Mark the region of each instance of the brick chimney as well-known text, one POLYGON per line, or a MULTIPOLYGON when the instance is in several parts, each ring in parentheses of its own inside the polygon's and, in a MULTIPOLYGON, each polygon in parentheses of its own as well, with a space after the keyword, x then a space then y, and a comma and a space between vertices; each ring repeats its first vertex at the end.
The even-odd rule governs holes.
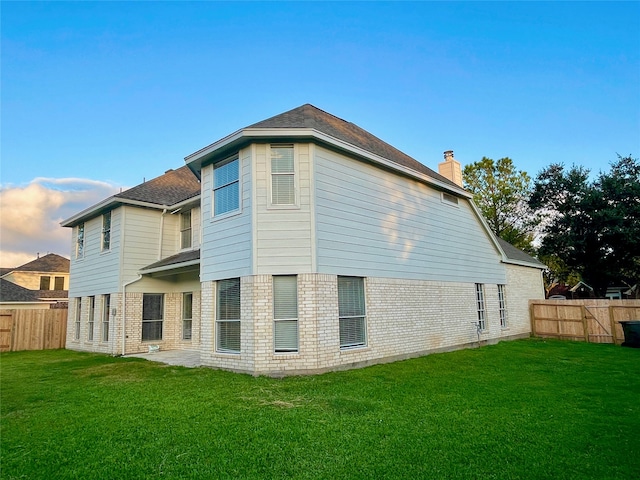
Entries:
POLYGON ((439 163, 438 168, 438 173, 461 187, 463 186, 461 164, 455 160, 452 149, 444 152, 444 162, 439 163))

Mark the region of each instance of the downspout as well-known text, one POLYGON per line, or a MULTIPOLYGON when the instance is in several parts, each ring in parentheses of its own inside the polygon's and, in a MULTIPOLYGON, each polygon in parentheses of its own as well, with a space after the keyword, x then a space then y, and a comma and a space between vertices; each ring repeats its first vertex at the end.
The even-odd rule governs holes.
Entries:
POLYGON ((122 283, 122 355, 125 356, 126 346, 126 303, 127 305, 126 298, 126 287, 142 279, 142 275, 138 273, 138 277, 128 282, 122 283))

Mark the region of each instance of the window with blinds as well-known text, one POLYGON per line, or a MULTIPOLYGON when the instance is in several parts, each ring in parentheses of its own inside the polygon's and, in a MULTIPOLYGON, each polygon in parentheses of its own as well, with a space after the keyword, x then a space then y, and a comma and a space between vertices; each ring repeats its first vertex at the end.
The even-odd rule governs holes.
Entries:
POLYGON ((95 303, 95 296, 89 296, 89 303, 88 326, 88 332, 87 337, 88 341, 94 341, 94 337, 95 303))
POLYGON ((162 339, 163 327, 164 294, 143 294, 142 330, 142 341, 154 341, 162 339))
POLYGON ((213 193, 214 209, 213 207, 214 216, 217 216, 240 209, 239 162, 238 158, 214 167, 213 178, 213 193))
POLYGON ((74 340, 79 340, 80 338, 81 318, 82 304, 82 300, 79 296, 76 300, 75 324, 74 340))
POLYGON ((180 233, 181 237, 180 243, 182 249, 190 248, 192 245, 192 224, 191 211, 187 211, 180 215, 180 233))
POLYGON ((293 145, 271 145, 271 205, 296 205, 295 190, 294 150, 293 145))
POLYGON ((273 276, 273 298, 274 320, 274 342, 275 352, 298 352, 298 310, 297 287, 297 276, 273 276))
POLYGON ((102 323, 102 342, 109 342, 110 318, 110 295, 108 294, 103 296, 103 300, 102 323))
POLYGON ((364 346, 366 345, 366 313, 364 289, 364 279, 360 277, 344 277, 338 276, 338 283, 339 323, 340 347, 342 349, 364 346))
POLYGON ((217 308, 216 331, 216 351, 226 353, 240 353, 241 345, 240 302, 240 278, 221 280, 217 282, 217 308))
POLYGON ((190 292, 186 293, 183 293, 183 301, 182 305, 183 317, 183 332, 182 336, 183 340, 192 340, 192 328, 193 298, 193 294, 190 292))

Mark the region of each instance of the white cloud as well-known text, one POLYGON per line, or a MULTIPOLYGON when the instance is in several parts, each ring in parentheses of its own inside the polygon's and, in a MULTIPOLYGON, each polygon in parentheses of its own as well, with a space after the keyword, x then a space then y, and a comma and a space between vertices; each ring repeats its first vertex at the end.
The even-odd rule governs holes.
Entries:
POLYGON ((0 189, 0 267, 16 267, 36 258, 37 254, 54 253, 68 257, 71 247, 70 242, 71 230, 60 226, 61 221, 86 208, 118 192, 119 188, 105 182, 78 178, 48 178, 38 177, 25 186, 3 185, 0 189))

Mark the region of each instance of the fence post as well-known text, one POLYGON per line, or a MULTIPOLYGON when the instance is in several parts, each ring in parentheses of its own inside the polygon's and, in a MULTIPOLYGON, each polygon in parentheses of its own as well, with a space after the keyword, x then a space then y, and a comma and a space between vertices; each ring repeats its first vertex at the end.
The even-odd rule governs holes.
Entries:
POLYGON ((529 306, 530 310, 530 316, 532 335, 534 337, 536 337, 535 315, 535 305, 532 301, 529 306))
POLYGON ((582 319, 583 326, 585 339, 586 342, 589 343, 589 332, 587 318, 587 313, 586 309, 584 305, 581 305, 582 319))

